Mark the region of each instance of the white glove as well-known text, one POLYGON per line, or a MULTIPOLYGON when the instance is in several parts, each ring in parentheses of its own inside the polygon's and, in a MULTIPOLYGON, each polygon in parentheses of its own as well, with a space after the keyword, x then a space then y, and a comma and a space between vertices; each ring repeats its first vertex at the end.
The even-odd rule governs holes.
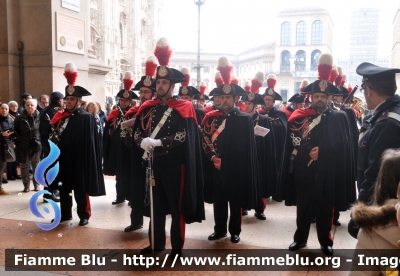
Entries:
POLYGON ((162 144, 161 140, 157 139, 155 139, 147 137, 148 138, 143 139, 140 145, 142 149, 146 150, 144 151, 148 151, 152 148, 158 146, 162 146, 162 144))

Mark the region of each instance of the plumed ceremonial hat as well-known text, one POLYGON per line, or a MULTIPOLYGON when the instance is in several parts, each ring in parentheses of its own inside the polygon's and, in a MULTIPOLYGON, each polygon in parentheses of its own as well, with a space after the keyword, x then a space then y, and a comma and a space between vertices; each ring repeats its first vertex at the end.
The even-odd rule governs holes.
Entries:
POLYGON ((64 75, 67 80, 68 85, 65 88, 65 98, 68 96, 73 96, 78 97, 89 96, 92 94, 83 87, 79 86, 75 86, 75 84, 78 74, 77 68, 73 62, 68 62, 65 66, 64 71, 64 75))
POLYGON ((141 77, 141 79, 135 86, 132 90, 137 91, 138 91, 143 87, 151 89, 152 91, 156 91, 155 80, 154 78, 153 78, 158 65, 157 62, 155 55, 151 55, 147 60, 145 66, 145 75, 141 77))
POLYGON ((156 48, 154 54, 157 58, 160 65, 157 67, 156 74, 156 80, 163 79, 170 80, 171 84, 185 82, 186 78, 180 71, 173 68, 168 67, 169 62, 172 55, 172 49, 170 49, 168 40, 165 38, 160 38, 157 43, 156 48))
POLYGON ((276 86, 277 79, 275 74, 269 74, 267 77, 267 88, 264 93, 262 97, 269 96, 273 97, 274 100, 282 101, 282 97, 274 90, 275 84, 276 86))
POLYGON ((122 81, 123 83, 124 89, 122 89, 118 92, 116 96, 121 99, 129 99, 129 100, 133 99, 137 99, 139 98, 131 89, 133 85, 134 82, 133 77, 133 73, 130 71, 126 71, 124 75, 124 77, 122 81))

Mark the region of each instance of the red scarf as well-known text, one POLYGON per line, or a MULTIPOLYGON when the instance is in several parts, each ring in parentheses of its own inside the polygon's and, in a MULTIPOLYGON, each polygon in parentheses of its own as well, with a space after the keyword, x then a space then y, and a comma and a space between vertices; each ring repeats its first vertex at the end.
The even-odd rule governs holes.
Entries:
POLYGON ((137 112, 139 108, 138 106, 134 106, 131 108, 125 113, 124 118, 128 119, 131 114, 133 114, 137 113, 137 112))
POLYGON ((207 106, 205 107, 204 108, 204 112, 206 113, 210 112, 214 110, 213 106, 207 106))
POLYGON ((210 118, 215 117, 223 116, 225 114, 221 111, 217 110, 212 110, 214 111, 211 111, 207 113, 206 114, 202 122, 202 125, 204 125, 206 121, 210 118))
MULTIPOLYGON (((189 101, 181 100, 175 100, 174 98, 170 98, 164 102, 169 107, 173 108, 175 110, 184 118, 193 118, 197 125, 197 120, 196 115, 193 104, 189 101)), ((137 116, 139 116, 146 108, 155 106, 162 103, 161 99, 158 98, 153 100, 149 100, 142 104, 137 112, 137 116)))
POLYGON ((71 112, 70 114, 69 112, 65 110, 60 110, 62 111, 57 112, 52 119, 51 122, 55 127, 59 121, 70 116, 71 116, 71 112))
POLYGON ((286 108, 283 108, 282 111, 283 111, 287 114, 287 118, 291 118, 289 117, 294 113, 290 111, 286 108))
POLYGON ((288 121, 289 122, 293 122, 298 119, 301 118, 312 116, 317 114, 317 113, 314 109, 310 108, 305 109, 303 108, 299 108, 301 109, 296 109, 289 118, 288 121))
POLYGON ((112 120, 116 117, 120 115, 120 113, 118 109, 119 108, 115 108, 115 109, 111 111, 106 120, 108 122, 112 120))

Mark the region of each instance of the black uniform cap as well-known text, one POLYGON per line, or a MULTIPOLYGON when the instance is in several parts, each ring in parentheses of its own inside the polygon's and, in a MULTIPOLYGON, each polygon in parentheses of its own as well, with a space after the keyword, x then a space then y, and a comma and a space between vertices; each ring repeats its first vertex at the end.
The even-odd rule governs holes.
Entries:
POLYGON ((386 80, 388 81, 393 80, 394 82, 396 73, 400 73, 400 69, 396 68, 390 68, 380 67, 376 65, 366 62, 364 62, 359 65, 356 69, 357 74, 363 76, 363 82, 367 80, 386 80))

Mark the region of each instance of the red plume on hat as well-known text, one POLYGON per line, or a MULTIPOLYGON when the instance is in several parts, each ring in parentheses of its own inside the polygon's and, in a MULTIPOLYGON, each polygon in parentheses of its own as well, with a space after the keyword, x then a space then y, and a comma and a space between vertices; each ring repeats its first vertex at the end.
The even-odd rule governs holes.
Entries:
POLYGON ((78 75, 78 72, 76 67, 74 63, 73 62, 69 62, 65 65, 64 74, 63 74, 67 80, 67 83, 72 86, 74 86, 78 75))
POLYGON ((250 81, 246 81, 244 85, 244 89, 246 92, 250 92, 250 90, 251 86, 250 81))
POLYGON ((343 77, 343 73, 342 68, 338 66, 337 68, 338 72, 339 75, 336 78, 334 82, 336 86, 341 86, 342 79, 343 77))
POLYGON ((217 70, 219 70, 224 83, 224 84, 229 85, 231 82, 231 72, 233 69, 233 67, 231 63, 227 57, 223 56, 224 57, 220 57, 218 61, 217 70))
POLYGON ((131 87, 132 87, 134 82, 133 77, 133 73, 130 71, 126 71, 124 75, 124 77, 122 81, 123 81, 124 88, 126 91, 130 91, 131 87))
POLYGON ((204 94, 207 87, 205 82, 203 81, 202 81, 199 86, 200 93, 203 94, 204 94))
POLYGON ((347 89, 349 93, 351 93, 353 89, 352 85, 350 84, 349 83, 347 89))
POLYGON ((344 74, 343 73, 341 81, 340 86, 344 86, 344 85, 347 80, 347 76, 348 75, 344 74))
POLYGON ((267 84, 268 88, 270 88, 274 89, 275 85, 276 85, 277 79, 275 74, 269 74, 267 77, 267 84))
POLYGON ((336 78, 339 76, 339 73, 337 68, 336 65, 333 65, 332 68, 330 75, 329 80, 331 83, 335 83, 336 78))
POLYGON ((218 88, 221 84, 223 84, 223 80, 221 76, 220 72, 216 72, 215 75, 215 82, 218 88))
POLYGON ((258 93, 259 88, 261 87, 264 81, 265 77, 264 73, 262 72, 257 72, 254 77, 251 81, 251 85, 250 92, 257 93, 258 93))
POLYGON ((170 59, 172 55, 172 49, 170 49, 168 40, 165 38, 160 38, 157 42, 155 52, 154 50, 154 55, 157 57, 158 61, 161 66, 167 66, 169 63, 170 59))
POLYGON ((303 92, 303 91, 309 84, 309 80, 307 79, 303 79, 301 84, 300 87, 300 91, 303 92))
POLYGON ((325 54, 321 54, 319 58, 318 65, 317 70, 318 68, 318 79, 320 80, 324 80, 328 81, 329 80, 332 69, 333 61, 333 57, 332 55, 328 53, 323 53, 325 54))
POLYGON ((149 56, 146 62, 145 67, 145 75, 148 76, 153 77, 156 71, 157 66, 158 66, 156 58, 154 55, 150 55, 152 56, 149 56))
POLYGON ((239 85, 239 79, 235 76, 237 75, 231 75, 231 83, 233 83, 237 85, 239 85))
POLYGON ((190 78, 189 69, 186 67, 182 67, 181 69, 181 73, 184 74, 187 80, 186 82, 181 82, 181 85, 184 86, 188 86, 190 82, 190 78))

